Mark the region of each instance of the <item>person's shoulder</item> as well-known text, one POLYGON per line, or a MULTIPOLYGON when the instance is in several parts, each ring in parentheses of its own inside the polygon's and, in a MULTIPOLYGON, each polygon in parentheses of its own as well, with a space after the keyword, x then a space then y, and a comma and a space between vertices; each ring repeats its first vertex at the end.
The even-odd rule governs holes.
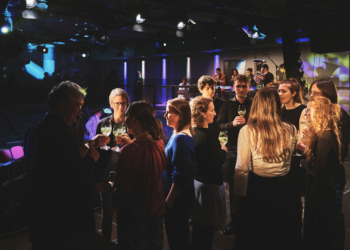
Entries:
POLYGON ((222 98, 215 97, 214 99, 214 103, 218 104, 222 104, 225 103, 225 100, 221 99, 222 98))
POLYGON ((120 155, 129 154, 133 154, 138 147, 137 146, 135 142, 133 140, 132 142, 122 147, 119 152, 120 155))
POLYGON ((341 108, 342 118, 347 119, 345 120, 350 121, 350 115, 349 114, 345 109, 341 108))
POLYGON ((112 119, 112 115, 108 116, 104 118, 99 120, 99 124, 105 122, 107 120, 111 120, 112 119))
POLYGON ((185 134, 180 133, 175 136, 174 135, 173 141, 172 139, 174 145, 178 145, 179 147, 179 145, 183 146, 188 145, 189 142, 193 142, 194 138, 190 136, 185 134))

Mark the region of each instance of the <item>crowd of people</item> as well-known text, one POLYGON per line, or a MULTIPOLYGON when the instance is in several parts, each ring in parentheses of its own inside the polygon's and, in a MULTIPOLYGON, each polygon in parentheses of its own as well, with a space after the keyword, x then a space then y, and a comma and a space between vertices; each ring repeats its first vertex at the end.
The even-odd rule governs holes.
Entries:
POLYGON ((99 112, 91 123, 97 123, 96 135, 84 144, 72 129, 79 120, 86 93, 79 85, 69 81, 63 82, 52 89, 49 94, 48 104, 50 112, 27 133, 25 147, 28 169, 30 213, 30 238, 33 250, 42 249, 86 249, 92 241, 95 225, 90 195, 93 187, 101 194, 102 211, 102 234, 106 239, 111 240, 113 212, 117 208, 117 226, 118 244, 125 249, 164 249, 163 221, 170 249, 212 249, 214 232, 226 222, 228 215, 232 219, 222 233, 226 235, 235 234, 234 249, 343 249, 345 233, 344 220, 342 212, 342 199, 345 182, 345 172, 343 164, 348 154, 350 115, 337 104, 337 88, 331 80, 318 80, 313 83, 310 90, 311 98, 307 106, 302 103, 300 83, 295 79, 287 79, 281 82, 278 89, 266 87, 258 90, 252 101, 248 96, 253 77, 233 73, 232 81, 236 96, 232 100, 224 101, 215 96, 215 86, 222 77, 202 76, 198 81, 198 88, 202 95, 188 101, 185 96, 168 100, 165 113, 166 124, 175 130, 166 145, 162 124, 155 116, 156 111, 149 103, 141 101, 130 103, 129 95, 122 89, 116 88, 111 91, 109 101, 113 114, 99 121, 99 112), (124 134, 113 133, 118 124, 127 126, 124 134), (227 144, 220 144, 218 137, 223 131, 228 137, 227 144), (224 181, 229 185, 229 205, 226 198, 224 181), (305 195, 305 210, 303 221, 301 196, 305 195), (105 124, 109 124, 112 130, 106 130, 105 124), (193 225, 190 232, 190 217, 193 225))

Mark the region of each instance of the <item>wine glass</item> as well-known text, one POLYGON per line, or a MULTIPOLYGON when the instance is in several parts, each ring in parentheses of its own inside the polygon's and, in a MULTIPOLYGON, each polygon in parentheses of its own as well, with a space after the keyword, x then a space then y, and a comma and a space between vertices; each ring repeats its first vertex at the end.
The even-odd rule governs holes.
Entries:
POLYGON ((246 113, 246 109, 244 105, 239 105, 238 110, 238 114, 243 117, 246 113))
MULTIPOLYGON (((111 120, 110 119, 106 119, 101 125, 101 131, 103 135, 108 136, 109 136, 112 130, 111 124, 111 120)), ((103 150, 108 150, 108 147, 106 143, 105 145, 100 148, 103 150)))
POLYGON ((218 138, 220 142, 222 148, 228 141, 228 137, 227 133, 221 132, 220 133, 219 138, 218 138))
MULTIPOLYGON (((126 129, 125 122, 120 122, 122 123, 116 123, 114 124, 113 133, 115 137, 116 139, 117 137, 118 136, 122 136, 122 134, 126 132, 126 129)), ((120 148, 116 143, 116 146, 114 150, 114 151, 119 152, 120 148)))
MULTIPOLYGON (((298 130, 297 133, 297 144, 300 140, 301 142, 302 135, 302 131, 298 130)), ((294 155, 297 156, 302 156, 302 154, 299 154, 297 148, 294 155)))

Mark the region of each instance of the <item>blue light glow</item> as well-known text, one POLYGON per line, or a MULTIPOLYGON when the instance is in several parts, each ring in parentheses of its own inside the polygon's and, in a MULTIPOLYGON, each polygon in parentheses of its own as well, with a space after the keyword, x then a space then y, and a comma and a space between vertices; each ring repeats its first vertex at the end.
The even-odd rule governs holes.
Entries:
MULTIPOLYGON (((298 41, 301 42, 308 42, 311 40, 308 38, 299 38, 298 41)), ((282 38, 280 37, 275 40, 275 42, 279 44, 282 44, 282 38)))
POLYGON ((30 63, 26 65, 25 66, 27 72, 31 75, 37 79, 43 79, 44 75, 44 71, 45 72, 43 68, 31 61, 30 62, 30 63))
POLYGON ((48 53, 44 54, 43 63, 43 67, 41 67, 35 63, 31 61, 30 62, 30 63, 25 65, 25 68, 28 73, 37 79, 43 79, 45 74, 43 73, 48 72, 51 76, 55 69, 54 50, 55 45, 50 44, 46 44, 46 47, 49 48, 48 53))
POLYGON ((75 25, 76 26, 78 26, 77 22, 75 25))
POLYGON ((84 29, 87 30, 87 28, 84 29))
POLYGON ((84 37, 89 37, 89 35, 84 35, 84 37))
POLYGON ((64 42, 54 42, 54 44, 57 44, 62 45, 66 43, 64 42))

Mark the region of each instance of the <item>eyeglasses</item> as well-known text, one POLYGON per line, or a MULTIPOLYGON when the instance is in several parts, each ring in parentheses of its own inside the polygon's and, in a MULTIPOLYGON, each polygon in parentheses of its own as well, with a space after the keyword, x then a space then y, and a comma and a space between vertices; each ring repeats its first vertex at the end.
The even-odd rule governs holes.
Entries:
POLYGON ((310 91, 310 96, 320 96, 324 93, 323 92, 311 91, 310 91))
POLYGON ((112 104, 113 106, 118 108, 121 107, 126 107, 127 105, 127 103, 123 102, 112 102, 112 104))
POLYGON ((246 89, 248 86, 247 85, 243 85, 243 86, 238 85, 234 87, 237 89, 242 88, 242 89, 246 89))

